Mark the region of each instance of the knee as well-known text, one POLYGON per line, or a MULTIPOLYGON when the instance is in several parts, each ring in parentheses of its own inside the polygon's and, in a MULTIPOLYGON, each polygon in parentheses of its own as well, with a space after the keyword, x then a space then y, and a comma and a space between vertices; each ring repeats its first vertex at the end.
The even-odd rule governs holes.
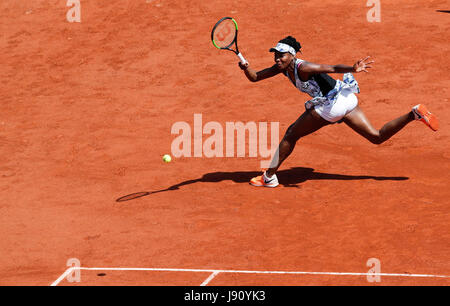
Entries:
POLYGON ((382 144, 382 143, 385 141, 378 138, 376 139, 371 141, 373 144, 378 145, 382 144))
POLYGON ((372 144, 378 145, 382 144, 385 140, 384 140, 379 132, 379 131, 376 133, 374 133, 369 136, 368 139, 372 144))
POLYGON ((283 138, 285 140, 291 143, 295 143, 294 144, 301 138, 296 134, 293 127, 294 125, 293 123, 287 130, 283 138))

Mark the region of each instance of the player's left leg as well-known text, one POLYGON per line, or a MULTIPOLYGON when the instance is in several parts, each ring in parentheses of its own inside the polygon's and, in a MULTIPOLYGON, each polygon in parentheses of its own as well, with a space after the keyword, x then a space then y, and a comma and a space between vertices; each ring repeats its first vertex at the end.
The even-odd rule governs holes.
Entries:
POLYGON ((344 117, 343 121, 351 128, 359 134, 374 144, 380 144, 384 142, 400 131, 404 127, 409 123, 415 119, 412 111, 405 114, 395 119, 390 121, 383 126, 380 130, 375 129, 365 115, 361 108, 358 105, 356 108, 344 117))
POLYGON ((365 115, 359 106, 358 106, 352 111, 344 117, 343 121, 351 128, 374 144, 380 144, 386 141, 401 130, 410 122, 416 120, 422 121, 433 130, 435 131, 440 127, 437 119, 434 115, 430 113, 424 105, 421 104, 414 107, 413 110, 387 123, 379 130, 375 129, 365 115))

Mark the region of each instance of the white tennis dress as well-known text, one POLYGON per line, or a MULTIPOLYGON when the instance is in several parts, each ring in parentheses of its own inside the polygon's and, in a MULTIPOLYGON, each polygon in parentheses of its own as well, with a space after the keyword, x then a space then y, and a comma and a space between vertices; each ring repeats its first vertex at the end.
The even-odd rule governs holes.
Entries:
MULTIPOLYGON (((305 82, 300 80, 297 70, 297 68, 305 61, 295 57, 295 65, 296 69, 294 69, 295 79, 295 83, 292 82, 299 90, 308 94, 313 98, 305 103, 306 109, 314 108, 319 115, 326 120, 332 123, 336 123, 342 119, 358 105, 358 100, 355 94, 360 92, 358 84, 351 73, 345 73, 342 80, 335 80, 326 74, 322 73, 322 74, 315 75, 305 82)), ((285 75, 291 80, 287 72, 285 72, 285 75)))

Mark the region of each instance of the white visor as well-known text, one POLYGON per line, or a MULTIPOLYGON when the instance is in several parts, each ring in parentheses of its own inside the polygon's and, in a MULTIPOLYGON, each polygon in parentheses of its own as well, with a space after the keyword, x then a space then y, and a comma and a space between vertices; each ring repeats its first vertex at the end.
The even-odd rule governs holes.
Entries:
POLYGON ((287 44, 282 43, 278 43, 276 46, 276 47, 270 49, 269 52, 272 52, 277 51, 282 53, 286 53, 287 52, 295 56, 297 52, 296 52, 294 48, 287 44))

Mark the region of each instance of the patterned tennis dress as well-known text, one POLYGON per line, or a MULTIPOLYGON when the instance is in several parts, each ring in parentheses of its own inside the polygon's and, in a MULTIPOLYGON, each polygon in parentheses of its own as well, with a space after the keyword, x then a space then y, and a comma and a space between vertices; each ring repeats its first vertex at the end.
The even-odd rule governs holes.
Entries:
POLYGON ((304 61, 295 57, 295 64, 296 70, 294 68, 295 84, 290 78, 286 70, 285 74, 291 81, 299 90, 310 95, 313 98, 305 103, 305 108, 310 109, 314 108, 317 113, 323 118, 331 123, 335 123, 340 121, 358 105, 358 100, 355 94, 360 92, 358 84, 351 73, 347 73, 343 75, 343 80, 335 80, 327 74, 323 73, 313 75, 310 79, 305 82, 301 80, 297 72, 298 68, 304 61))

